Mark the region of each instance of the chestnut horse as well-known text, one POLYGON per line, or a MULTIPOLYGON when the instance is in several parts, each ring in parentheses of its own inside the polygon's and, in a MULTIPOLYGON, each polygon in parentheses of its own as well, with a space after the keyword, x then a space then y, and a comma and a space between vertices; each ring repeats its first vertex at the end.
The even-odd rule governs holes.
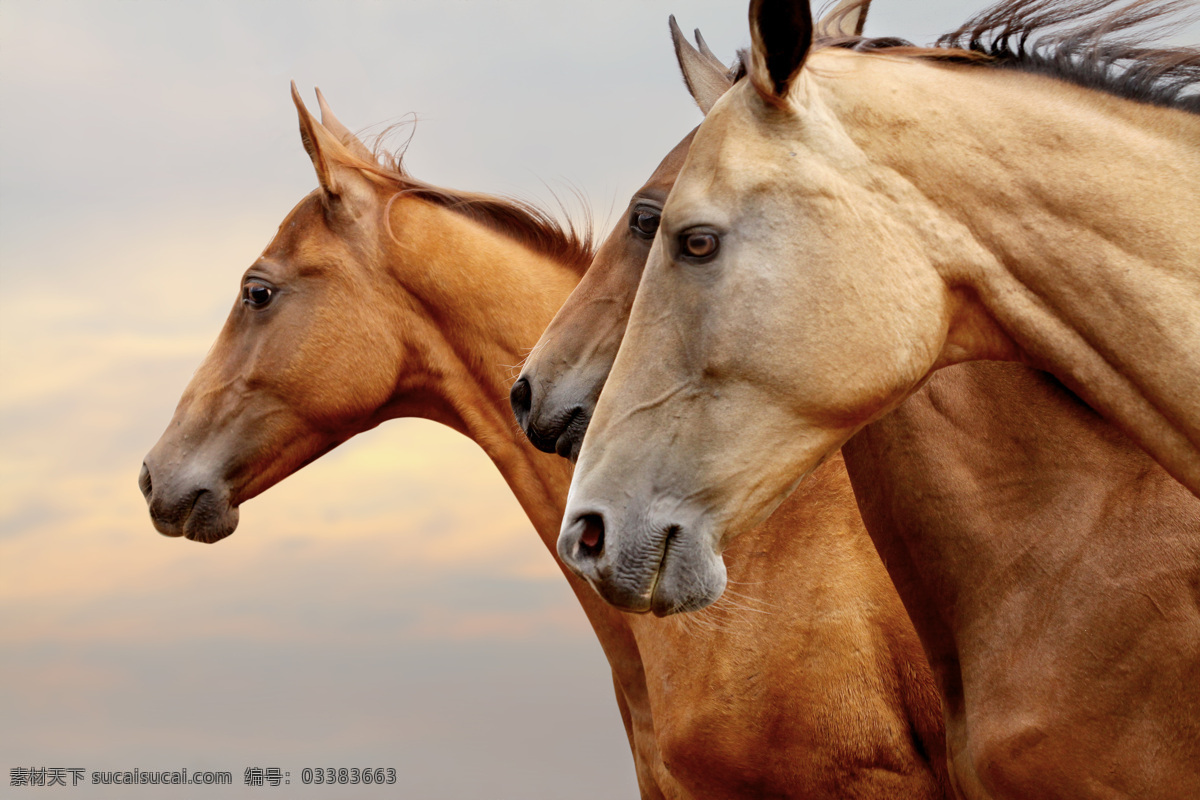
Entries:
MULTIPOLYGON (((590 247, 528 207, 492 197, 447 191, 415 180, 394 163, 382 164, 322 106, 322 123, 310 117, 293 88, 304 143, 321 186, 298 204, 242 279, 242 292, 215 344, 184 393, 166 433, 146 458, 140 481, 155 525, 164 534, 212 542, 234 531, 239 505, 345 440, 394 416, 419 416, 442 422, 472 438, 490 455, 552 553, 572 468, 563 460, 536 452, 514 427, 508 411, 509 369, 534 342, 590 261, 590 247)), ((763 528, 750 532, 730 556, 740 595, 699 621, 622 615, 565 572, 612 666, 617 698, 633 752, 643 798, 780 797, 934 798, 946 796, 944 740, 937 690, 912 626, 864 532, 841 461, 835 458, 763 528)))
MULTIPOLYGON (((842 449, 867 527, 914 621, 937 677, 945 709, 952 778, 966 797, 1200 797, 1200 502, 1139 449, 1047 374, 1016 364, 968 363, 940 371, 895 411, 859 432, 842 449)), ((566 454, 575 453, 615 357, 665 202, 692 138, 689 134, 629 203, 627 221, 605 240, 593 265, 547 329, 513 387, 514 410, 533 441, 566 454)), ((692 50, 672 23, 685 80, 703 111, 708 111, 730 84, 720 64, 692 50)))

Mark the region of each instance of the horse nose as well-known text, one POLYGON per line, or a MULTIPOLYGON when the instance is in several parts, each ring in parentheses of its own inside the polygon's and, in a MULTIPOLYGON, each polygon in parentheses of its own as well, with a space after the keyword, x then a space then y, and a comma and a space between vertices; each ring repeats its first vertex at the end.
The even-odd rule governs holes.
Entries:
POLYGON ((577 574, 586 579, 594 580, 599 578, 599 562, 603 556, 605 540, 605 524, 603 514, 591 512, 577 515, 570 525, 565 527, 559 538, 557 545, 558 554, 564 563, 577 574))
POLYGON ((150 470, 145 462, 143 462, 138 480, 139 487, 146 501, 149 502, 152 491, 152 482, 150 470))
POLYGON ((510 402, 513 412, 522 428, 526 428, 531 408, 532 398, 532 388, 529 382, 525 377, 521 375, 513 385, 510 391, 510 402))

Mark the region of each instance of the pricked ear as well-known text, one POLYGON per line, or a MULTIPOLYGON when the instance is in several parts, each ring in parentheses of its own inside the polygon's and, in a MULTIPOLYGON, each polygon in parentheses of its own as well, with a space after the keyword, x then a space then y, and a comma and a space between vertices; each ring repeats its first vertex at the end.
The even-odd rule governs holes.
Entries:
POLYGON ((315 89, 321 113, 321 125, 338 139, 352 155, 371 164, 377 164, 374 154, 347 128, 334 115, 326 101, 320 89, 315 89))
POLYGON ((333 141, 331 136, 313 118, 305 106, 293 81, 291 85, 292 98, 298 112, 301 138, 303 145, 315 168, 320 186, 328 196, 336 197, 339 193, 339 188, 329 161, 326 155, 333 141))
POLYGON ((813 25, 809 0, 750 0, 749 17, 752 42, 749 76, 755 88, 765 101, 776 106, 782 106, 794 80, 799 73, 811 47, 813 35, 813 25))
POLYGON ((738 61, 735 59, 733 66, 726 65, 718 58, 708 46, 698 28, 693 30, 693 36, 700 53, 710 62, 714 69, 719 71, 726 76, 727 81, 732 85, 732 80, 730 76, 735 72, 738 61))
POLYGON ((710 53, 706 55, 696 49, 686 38, 672 15, 669 20, 670 29, 677 59, 686 85, 693 98, 703 113, 707 114, 717 101, 732 85, 725 73, 725 67, 710 53))
MULTIPOLYGON (((302 142, 313 163, 323 193, 326 209, 340 217, 357 218, 376 201, 377 197, 367 176, 354 165, 355 160, 346 146, 329 130, 313 118, 303 103, 293 81, 291 87, 292 97, 298 112, 302 142)), ((368 162, 375 163, 372 156, 368 162)))
POLYGON ((815 38, 847 38, 861 36, 865 23, 871 0, 843 0, 822 17, 816 24, 815 38))
POLYGON ((710 60, 720 65, 724 70, 724 66, 719 58, 713 52, 709 47, 701 34, 700 30, 696 28, 693 33, 696 44, 701 54, 710 60))

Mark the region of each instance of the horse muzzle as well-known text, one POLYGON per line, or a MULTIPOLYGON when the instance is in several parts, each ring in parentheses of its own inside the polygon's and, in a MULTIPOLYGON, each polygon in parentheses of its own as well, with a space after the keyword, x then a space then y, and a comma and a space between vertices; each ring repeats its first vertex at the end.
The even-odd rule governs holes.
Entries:
POLYGON ((539 381, 523 373, 513 385, 510 394, 510 402, 515 416, 522 430, 533 445, 542 452, 555 453, 574 462, 577 458, 594 408, 594 398, 563 402, 556 397, 562 391, 548 391, 545 386, 538 390, 539 381))
POLYGON ((174 537, 182 536, 194 541, 209 543, 215 542, 233 533, 239 521, 239 509, 231 503, 229 490, 219 482, 193 478, 175 479, 164 470, 155 470, 149 456, 142 466, 138 482, 147 503, 152 522, 157 531, 164 535, 174 537))
POLYGON ((651 612, 660 617, 700 609, 716 601, 725 589, 726 572, 723 560, 707 542, 702 530, 690 520, 646 519, 623 525, 613 523, 618 515, 596 510, 573 512, 569 508, 557 546, 559 556, 570 569, 584 579, 609 603, 625 611, 640 613, 651 612))

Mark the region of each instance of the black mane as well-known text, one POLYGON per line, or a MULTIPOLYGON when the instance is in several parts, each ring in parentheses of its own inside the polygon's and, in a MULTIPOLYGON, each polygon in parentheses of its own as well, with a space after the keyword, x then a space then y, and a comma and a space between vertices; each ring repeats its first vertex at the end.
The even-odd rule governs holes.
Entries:
MULTIPOLYGON (((919 47, 898 38, 842 37, 815 40, 815 47, 843 47, 864 52, 877 52, 1021 70, 1054 77, 1067 82, 1144 103, 1200 113, 1200 48, 1180 46, 1154 46, 1146 42, 1176 33, 1199 16, 1195 2, 1189 0, 1003 0, 939 39, 933 47, 919 47)), ((851 7, 840 13, 847 14, 857 9, 851 7)))

